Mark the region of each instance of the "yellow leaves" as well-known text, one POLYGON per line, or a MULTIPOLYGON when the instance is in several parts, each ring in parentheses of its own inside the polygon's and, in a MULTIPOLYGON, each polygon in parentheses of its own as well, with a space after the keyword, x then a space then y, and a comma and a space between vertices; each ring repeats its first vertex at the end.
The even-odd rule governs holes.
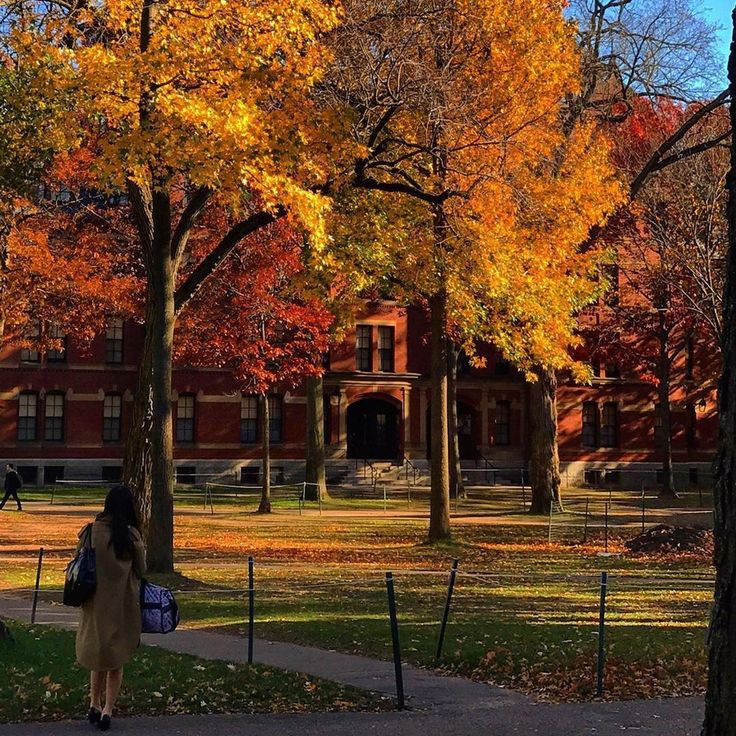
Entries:
POLYGON ((94 11, 95 27, 103 33, 89 34, 73 19, 56 18, 40 30, 25 30, 14 39, 18 52, 31 59, 52 55, 63 67, 63 74, 46 76, 47 93, 41 99, 67 93, 75 97, 62 129, 79 130, 79 126, 100 137, 100 155, 95 167, 96 187, 120 188, 128 177, 142 183, 154 177, 161 183, 186 179, 197 185, 209 185, 237 209, 245 204, 244 196, 261 198, 268 204, 295 204, 295 212, 317 239, 324 242, 324 225, 318 225, 325 203, 307 191, 324 180, 333 167, 330 129, 308 97, 312 85, 320 78, 329 55, 321 38, 338 22, 338 8, 325 0, 291 0, 288 4, 272 0, 181 0, 153 7, 150 38, 141 51, 140 29, 142 4, 123 0, 104 0, 94 11), (61 35, 77 43, 58 44, 61 35))

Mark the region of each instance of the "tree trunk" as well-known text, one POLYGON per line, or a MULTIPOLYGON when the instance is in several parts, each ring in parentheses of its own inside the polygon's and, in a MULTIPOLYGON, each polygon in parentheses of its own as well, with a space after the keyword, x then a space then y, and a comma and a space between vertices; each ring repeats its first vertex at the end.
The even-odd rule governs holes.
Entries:
MULTIPOLYGON (((723 370, 719 386, 719 439, 714 471, 714 523, 716 580, 709 639, 709 671, 702 736, 736 736, 736 604, 736 256, 736 140, 731 141, 731 168, 727 181, 729 195, 728 208, 729 246, 723 304, 723 370)), ((736 8, 733 13, 733 36, 729 61, 729 76, 732 101, 736 97, 736 8)), ((730 110, 732 129, 736 130, 736 105, 732 104, 730 110)))
POLYGON ((123 482, 135 493, 138 520, 143 538, 147 540, 151 513, 152 487, 152 455, 151 440, 153 433, 153 391, 152 380, 153 330, 147 327, 152 321, 151 313, 154 305, 148 303, 146 311, 146 325, 143 348, 137 378, 130 429, 126 438, 122 477, 123 482))
POLYGON ((261 481, 262 489, 262 495, 258 510, 258 513, 271 513, 271 485, 270 462, 269 408, 267 393, 262 393, 259 398, 261 425, 262 475, 261 481))
POLYGON ((306 384, 306 413, 306 457, 305 478, 306 484, 305 495, 306 499, 314 501, 327 496, 325 467, 324 402, 323 377, 307 377, 306 384))
POLYGON ((173 430, 171 401, 172 385, 173 342, 175 321, 174 300, 174 267, 170 257, 170 232, 167 225, 168 202, 157 202, 162 215, 156 221, 147 284, 146 332, 136 394, 133 421, 127 443, 123 477, 136 494, 139 513, 147 544, 147 565, 152 572, 173 572, 173 430))
POLYGON ((448 360, 448 408, 449 474, 450 490, 452 494, 465 497, 465 490, 462 477, 462 471, 460 457, 458 416, 457 407, 457 372, 459 349, 452 341, 448 340, 447 350, 448 360))
POLYGON ((659 310, 659 385, 658 389, 660 409, 661 430, 662 470, 663 474, 662 487, 658 496, 664 498, 677 498, 675 487, 672 457, 672 423, 670 397, 670 369, 668 332, 665 323, 665 310, 659 310))
POLYGON ((548 514, 553 501, 561 505, 560 485, 561 485, 557 439, 557 412, 556 401, 557 381, 555 372, 540 367, 537 372, 537 380, 529 384, 529 395, 530 466, 529 470, 531 491, 531 503, 530 514, 548 514))
POLYGON ((429 540, 431 542, 450 538, 450 510, 448 420, 447 341, 445 336, 446 320, 447 294, 442 289, 430 299, 431 335, 431 489, 429 540))

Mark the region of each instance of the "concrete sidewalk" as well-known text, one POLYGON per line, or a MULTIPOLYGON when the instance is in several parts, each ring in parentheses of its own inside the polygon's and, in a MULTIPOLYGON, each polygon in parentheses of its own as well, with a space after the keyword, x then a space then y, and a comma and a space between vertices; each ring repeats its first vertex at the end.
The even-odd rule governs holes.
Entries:
MULTIPOLYGON (((122 733, 143 734, 154 730, 163 734, 187 736, 207 736, 225 731, 242 732, 258 731, 259 736, 280 736, 296 732, 307 736, 347 734, 401 734, 405 736, 466 736, 490 729, 494 736, 514 736, 518 734, 538 734, 546 736, 573 736, 585 734, 608 736, 628 731, 647 736, 694 736, 699 733, 702 716, 702 700, 684 699, 551 705, 536 703, 524 695, 456 677, 445 677, 404 664, 403 669, 408 711, 399 713, 197 716, 122 719, 115 723, 115 730, 122 733)), ((257 662, 289 670, 306 673, 372 691, 395 695, 394 667, 391 663, 309 647, 256 640, 253 653, 257 662)), ((198 630, 183 629, 165 636, 143 636, 145 643, 207 659, 243 662, 247 659, 245 642, 241 637, 198 630)), ((0 736, 53 736, 76 732, 80 727, 79 723, 25 724, 0 726, 0 736)), ((36 622, 67 628, 76 627, 77 611, 57 605, 39 604, 36 622)), ((27 622, 30 618, 30 601, 0 595, 0 616, 27 622)))

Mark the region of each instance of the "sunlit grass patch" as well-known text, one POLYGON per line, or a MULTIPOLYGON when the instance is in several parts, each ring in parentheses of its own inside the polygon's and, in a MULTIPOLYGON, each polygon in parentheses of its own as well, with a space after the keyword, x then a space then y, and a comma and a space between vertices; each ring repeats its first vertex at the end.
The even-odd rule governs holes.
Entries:
MULTIPOLYGON (((253 667, 201 660, 187 655, 172 654, 155 647, 141 647, 126 669, 118 710, 121 715, 166 715, 179 713, 282 712, 372 710, 389 707, 385 700, 358 690, 308 676, 262 666, 253 667)), ((88 704, 87 672, 74 663, 74 646, 72 633, 42 627, 29 627, 14 623, 10 625, 15 641, 0 641, 0 722, 51 720, 84 717, 88 704)))

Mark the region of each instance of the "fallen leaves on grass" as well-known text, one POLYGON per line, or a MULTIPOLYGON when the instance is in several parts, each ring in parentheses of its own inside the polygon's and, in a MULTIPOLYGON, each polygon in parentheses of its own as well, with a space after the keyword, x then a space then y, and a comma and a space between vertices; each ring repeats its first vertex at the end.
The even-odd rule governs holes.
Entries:
MULTIPOLYGON (((491 685, 515 689, 533 695, 537 700, 551 702, 589 701, 595 698, 596 678, 596 656, 594 651, 578 654, 571 658, 544 658, 538 661, 515 658, 513 651, 503 648, 488 651, 471 675, 474 679, 484 681, 491 685)), ((707 671, 706 657, 700 658, 667 658, 631 660, 608 656, 605 663, 603 700, 648 699, 662 697, 678 697, 702 695, 705 690, 707 671)))
POLYGON ((697 527, 675 526, 660 524, 640 534, 626 542, 625 546, 631 554, 661 560, 677 558, 689 559, 706 562, 712 561, 713 551, 713 531, 697 527))

